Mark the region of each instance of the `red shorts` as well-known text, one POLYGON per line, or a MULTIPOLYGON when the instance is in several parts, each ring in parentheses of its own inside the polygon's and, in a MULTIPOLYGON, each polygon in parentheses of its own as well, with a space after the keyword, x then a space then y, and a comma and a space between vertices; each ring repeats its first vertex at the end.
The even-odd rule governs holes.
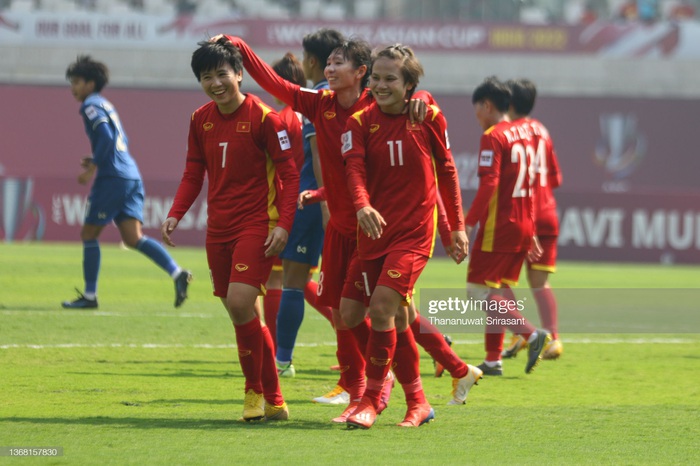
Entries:
POLYGON ((206 243, 206 249, 208 262, 215 296, 223 298, 227 296, 229 283, 244 283, 260 289, 263 295, 265 290, 264 286, 270 274, 274 258, 265 256, 264 252, 268 248, 264 245, 267 235, 246 234, 235 240, 223 243, 206 243))
POLYGON ((470 254, 467 276, 467 282, 477 284, 485 285, 491 288, 500 288, 502 284, 513 286, 517 284, 524 260, 527 254, 526 252, 511 253, 485 252, 475 248, 470 254))
POLYGON ((528 269, 537 270, 553 273, 556 271, 557 243, 558 236, 538 236, 543 252, 542 257, 536 261, 532 262, 528 261, 528 269))
POLYGON ((318 281, 318 305, 328 306, 337 310, 340 306, 340 298, 345 297, 363 302, 363 292, 354 288, 353 279, 349 276, 351 262, 356 256, 356 237, 349 238, 340 234, 330 221, 325 232, 321 268, 318 281), (347 280, 349 286, 345 286, 347 280))
POLYGON ((360 261, 363 276, 365 299, 365 304, 369 305, 370 297, 377 285, 385 286, 394 290, 401 295, 405 304, 410 303, 415 285, 429 258, 423 255, 402 251, 395 251, 376 259, 360 261))

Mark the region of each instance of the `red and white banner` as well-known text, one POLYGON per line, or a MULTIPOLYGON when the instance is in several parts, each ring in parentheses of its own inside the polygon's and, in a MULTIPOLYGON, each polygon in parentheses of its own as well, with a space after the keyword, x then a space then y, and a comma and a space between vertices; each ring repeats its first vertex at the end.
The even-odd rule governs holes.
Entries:
POLYGON ((132 13, 113 15, 86 12, 64 13, 37 12, 23 13, 6 10, 0 13, 0 45, 41 44, 45 46, 84 46, 87 40, 92 48, 161 48, 191 50, 197 42, 218 33, 242 36, 252 47, 298 49, 304 35, 325 26, 338 29, 348 36, 357 35, 376 45, 400 42, 411 46, 418 51, 451 52, 525 53, 546 54, 583 54, 610 57, 641 57, 700 58, 700 23, 689 20, 677 22, 661 21, 653 23, 600 21, 587 25, 532 25, 487 23, 412 21, 358 21, 270 20, 230 18, 210 18, 194 16, 160 16, 132 13))

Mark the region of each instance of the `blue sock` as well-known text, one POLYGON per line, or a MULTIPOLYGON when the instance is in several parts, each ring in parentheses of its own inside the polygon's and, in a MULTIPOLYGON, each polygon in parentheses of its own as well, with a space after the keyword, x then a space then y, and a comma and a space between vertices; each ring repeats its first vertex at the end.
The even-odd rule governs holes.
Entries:
POLYGON ((161 244, 151 238, 143 235, 136 245, 136 249, 154 261, 159 266, 168 273, 171 277, 175 278, 176 274, 175 272, 180 270, 177 264, 161 244))
POLYGON ((101 256, 100 246, 98 240, 93 240, 83 241, 83 273, 85 285, 85 294, 87 298, 92 298, 96 297, 98 276, 100 268, 101 256))
POLYGON ((276 357, 277 361, 283 362, 292 361, 292 356, 298 332, 303 320, 304 314, 304 291, 300 289, 296 289, 284 288, 282 292, 277 320, 277 350, 276 357))

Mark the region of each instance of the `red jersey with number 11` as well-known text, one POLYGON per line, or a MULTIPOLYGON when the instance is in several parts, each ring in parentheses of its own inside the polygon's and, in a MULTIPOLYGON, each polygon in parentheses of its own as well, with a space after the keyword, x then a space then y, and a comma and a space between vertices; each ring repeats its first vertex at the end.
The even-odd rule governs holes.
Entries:
POLYGON ((437 106, 429 107, 423 123, 411 123, 407 114, 395 115, 383 113, 377 104, 373 104, 356 113, 348 120, 343 138, 343 151, 349 188, 356 211, 370 205, 379 212, 386 222, 382 236, 374 241, 358 229, 358 254, 363 259, 375 259, 394 251, 412 252, 430 257, 432 253, 436 231, 438 186, 443 198, 451 231, 463 230, 461 195, 457 173, 449 146, 446 120, 437 106))

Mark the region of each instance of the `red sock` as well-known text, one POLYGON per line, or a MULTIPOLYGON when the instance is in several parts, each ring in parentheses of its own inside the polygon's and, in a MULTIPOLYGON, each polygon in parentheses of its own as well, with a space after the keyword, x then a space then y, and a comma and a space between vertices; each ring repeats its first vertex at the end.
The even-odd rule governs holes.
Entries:
POLYGON ((460 359, 447 343, 438 329, 426 319, 422 319, 420 315, 417 315, 415 320, 410 326, 415 340, 429 355, 444 367, 450 373, 453 378, 462 378, 467 374, 468 368, 465 362, 460 359))
POLYGON ((396 328, 385 331, 380 331, 371 329, 366 354, 367 366, 366 364, 367 386, 364 396, 372 402, 376 409, 379 404, 381 390, 391 365, 396 348, 397 340, 396 328))
POLYGON ((366 352, 367 346, 369 340, 370 330, 370 321, 368 317, 358 325, 354 327, 349 329, 352 333, 356 340, 358 347, 363 355, 363 358, 366 352))
POLYGON ((397 334, 396 347, 392 368, 397 379, 402 386, 404 390, 407 403, 414 402, 421 404, 426 402, 425 395, 423 391, 419 368, 419 355, 418 351, 412 330, 409 328, 397 334))
POLYGON ((553 339, 557 339, 558 335, 558 327, 557 304, 554 294, 551 288, 545 287, 546 288, 534 289, 533 294, 537 304, 541 323, 543 327, 551 333, 553 339))
POLYGON ((505 329, 501 327, 499 332, 495 327, 487 328, 485 335, 485 339, 486 361, 497 361, 501 360, 501 354, 503 350, 503 344, 505 333, 505 329))
POLYGON ((507 298, 502 295, 498 292, 492 293, 488 299, 498 302, 497 306, 498 310, 494 310, 487 313, 490 318, 497 319, 508 319, 509 322, 516 322, 518 323, 505 325, 511 332, 522 336, 527 340, 536 329, 532 324, 524 318, 517 309, 516 303, 517 301, 511 298, 507 298))
POLYGON ((347 329, 336 329, 337 343, 337 351, 336 353, 341 372, 339 384, 342 387, 349 393, 351 400, 360 399, 365 391, 366 384, 365 377, 365 361, 363 356, 351 331, 347 329))
POLYGON ((257 393, 263 393, 261 378, 262 368, 263 344, 263 335, 261 323, 257 316, 251 322, 241 325, 234 325, 238 350, 239 359, 245 379, 245 391, 252 389, 257 393))
POLYGON ((284 399, 282 395, 275 361, 275 357, 273 341, 268 327, 262 327, 263 339, 263 355, 261 376, 261 380, 264 398, 267 403, 275 406, 279 406, 284 403, 284 399))
POLYGON ((317 295, 318 283, 312 280, 309 280, 305 288, 304 292, 305 300, 324 317, 333 325, 332 312, 331 308, 327 306, 321 306, 316 303, 317 299, 317 295))
POLYGON ((268 289, 263 299, 264 316, 265 322, 270 332, 273 343, 273 350, 276 350, 276 339, 277 317, 282 293, 282 289, 268 289))

